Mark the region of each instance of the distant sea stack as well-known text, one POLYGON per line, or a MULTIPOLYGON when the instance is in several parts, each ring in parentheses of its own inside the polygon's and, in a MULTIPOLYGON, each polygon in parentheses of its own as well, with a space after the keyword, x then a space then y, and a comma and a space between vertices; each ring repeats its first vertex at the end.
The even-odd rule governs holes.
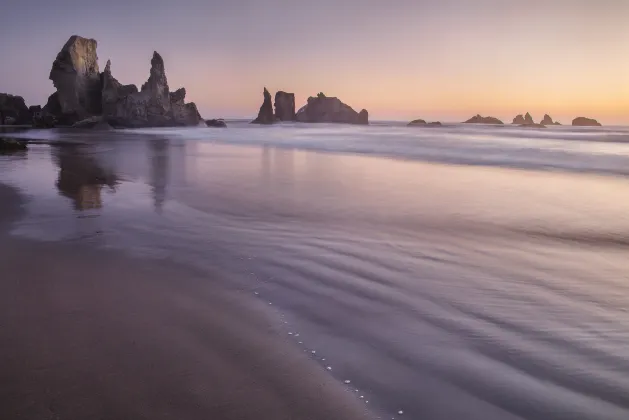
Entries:
POLYGON ((552 118, 547 114, 545 114, 543 119, 540 124, 548 126, 549 125, 562 125, 558 122, 554 122, 552 118))
POLYGON ((408 123, 407 126, 414 127, 438 127, 442 126, 441 122, 438 121, 434 122, 429 122, 429 123, 422 119, 417 119, 408 123))
POLYGON ((512 124, 523 125, 530 125, 535 124, 533 119, 531 115, 527 112, 524 116, 521 114, 517 115, 513 120, 512 124))
POLYGON ((362 110, 357 112, 349 106, 345 104, 335 97, 326 97, 323 93, 319 93, 316 97, 309 97, 306 105, 299 110, 296 115, 297 122, 312 123, 335 123, 358 124, 365 125, 369 123, 367 110, 362 110))
POLYGON ((273 124, 275 121, 275 115, 273 109, 273 105, 271 95, 268 90, 264 87, 263 95, 264 99, 259 111, 258 115, 256 119, 251 122, 254 124, 273 124))
POLYGON ((275 95, 275 99, 274 103, 275 107, 275 118, 280 121, 295 121, 296 118, 295 97, 294 93, 289 93, 282 91, 278 91, 275 95))
POLYGON ((513 120, 512 124, 516 124, 518 125, 525 124, 525 120, 523 115, 522 114, 518 114, 513 120))
POLYGON ((483 117, 479 114, 475 116, 464 122, 464 123, 471 124, 487 124, 500 125, 504 124, 502 121, 494 117, 483 117))
POLYGON ((575 126, 603 126, 597 120, 584 117, 577 117, 572 121, 572 125, 575 126))

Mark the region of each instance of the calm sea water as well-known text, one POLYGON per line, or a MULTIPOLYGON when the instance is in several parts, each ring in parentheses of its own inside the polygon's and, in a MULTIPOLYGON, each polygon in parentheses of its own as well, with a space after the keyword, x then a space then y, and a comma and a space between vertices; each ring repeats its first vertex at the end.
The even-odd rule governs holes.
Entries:
POLYGON ((13 235, 47 241, 81 241, 87 246, 119 249, 137 257, 137 262, 165 259, 222 275, 253 298, 268 301, 271 321, 295 340, 296 351, 306 351, 340 381, 351 381, 347 386, 385 418, 436 419, 629 419, 629 178, 629 128, 532 129, 454 125, 441 128, 410 128, 393 124, 353 127, 330 125, 283 125, 263 128, 234 123, 229 129, 176 129, 90 134, 31 131, 21 136, 56 140, 71 139, 83 143, 74 147, 32 146, 27 153, 0 157, 0 180, 21 189, 29 198, 23 218, 13 226, 13 235))

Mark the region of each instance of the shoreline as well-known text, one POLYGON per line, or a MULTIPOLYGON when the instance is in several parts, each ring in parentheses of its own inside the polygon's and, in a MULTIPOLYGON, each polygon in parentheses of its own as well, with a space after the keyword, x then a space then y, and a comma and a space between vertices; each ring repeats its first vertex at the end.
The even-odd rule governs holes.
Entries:
POLYGON ((165 261, 144 261, 111 251, 97 251, 67 243, 42 243, 11 237, 5 231, 19 216, 23 198, 15 189, 0 184, 0 264, 3 268, 0 299, 0 338, 3 344, 0 355, 5 364, 0 375, 0 417, 16 419, 51 418, 55 419, 76 418, 182 419, 189 418, 254 419, 372 419, 363 405, 341 384, 279 334, 269 321, 263 304, 213 280, 165 261))

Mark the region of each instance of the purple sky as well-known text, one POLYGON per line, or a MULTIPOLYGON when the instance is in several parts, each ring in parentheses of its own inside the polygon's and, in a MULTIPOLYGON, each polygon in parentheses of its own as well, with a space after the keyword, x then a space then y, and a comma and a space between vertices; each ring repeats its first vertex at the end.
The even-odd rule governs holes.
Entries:
POLYGON ((184 86, 205 117, 254 116, 260 104, 262 87, 296 92, 298 106, 318 91, 337 96, 355 108, 368 108, 373 119, 403 119, 420 118, 459 121, 479 112, 509 120, 516 114, 530 111, 537 120, 547 113, 564 122, 578 115, 592 116, 606 123, 629 123, 629 0, 519 0, 393 0, 233 0, 229 1, 195 0, 135 0, 83 1, 3 0, 0 15, 0 91, 23 95, 29 104, 43 104, 54 88, 47 77, 53 60, 69 36, 74 34, 97 39, 101 70, 110 58, 114 76, 123 83, 141 84, 147 79, 153 49, 164 57, 171 90, 184 86))

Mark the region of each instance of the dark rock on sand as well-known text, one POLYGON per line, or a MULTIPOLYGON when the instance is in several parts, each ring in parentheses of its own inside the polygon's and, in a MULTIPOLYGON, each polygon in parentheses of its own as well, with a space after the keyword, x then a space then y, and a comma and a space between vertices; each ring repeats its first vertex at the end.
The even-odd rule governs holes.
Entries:
POLYGON ((464 122, 464 123, 483 124, 487 124, 502 125, 503 123, 502 121, 494 117, 482 117, 481 115, 477 114, 477 115, 464 122))
POLYGON ((32 116, 22 97, 5 93, 0 93, 0 125, 6 124, 11 125, 15 124, 18 125, 30 124, 32 116))
POLYGON ((260 107, 258 115, 256 119, 251 122, 254 124, 273 124, 275 121, 275 117, 273 109, 273 105, 271 95, 265 87, 263 92, 264 98, 263 103, 260 107))
POLYGON ((122 85, 112 76, 109 61, 103 74, 103 111, 105 120, 115 127, 152 127, 198 125, 202 120, 195 103, 185 103, 186 90, 182 88, 174 92, 170 92, 166 76, 163 58, 155 51, 152 58, 149 79, 142 86, 140 91, 133 85, 122 85))
POLYGON ((102 116, 94 116, 80 121, 72 125, 72 128, 86 129, 99 130, 104 131, 114 129, 106 121, 102 116))
POLYGON ((358 124, 368 124, 368 112, 363 109, 359 113, 335 97, 326 97, 323 93, 319 93, 316 97, 309 97, 306 105, 297 112, 296 121, 307 123, 335 123, 358 124))
POLYGON ((205 121, 206 125, 209 127, 223 128, 227 127, 227 125, 223 119, 210 119, 205 121))
POLYGON ((516 124, 519 125, 524 124, 526 123, 523 115, 521 114, 519 114, 513 119, 512 124, 516 124))
POLYGON ((295 121, 296 114, 295 107, 295 97, 294 93, 289 93, 282 91, 278 91, 275 96, 275 102, 274 100, 275 110, 275 118, 280 121, 295 121))
POLYGON ((61 121, 72 123, 96 115, 100 115, 102 110, 101 99, 101 83, 96 51, 97 41, 74 35, 66 42, 53 63, 49 78, 57 89, 56 104, 48 108, 48 112, 54 115, 61 121))
POLYGON ((27 150, 27 143, 25 142, 10 138, 6 138, 0 137, 0 152, 8 152, 20 150, 27 150))
POLYGON ((572 121, 572 125, 575 126, 603 126, 599 122, 594 119, 587 118, 585 117, 577 117, 572 121))

